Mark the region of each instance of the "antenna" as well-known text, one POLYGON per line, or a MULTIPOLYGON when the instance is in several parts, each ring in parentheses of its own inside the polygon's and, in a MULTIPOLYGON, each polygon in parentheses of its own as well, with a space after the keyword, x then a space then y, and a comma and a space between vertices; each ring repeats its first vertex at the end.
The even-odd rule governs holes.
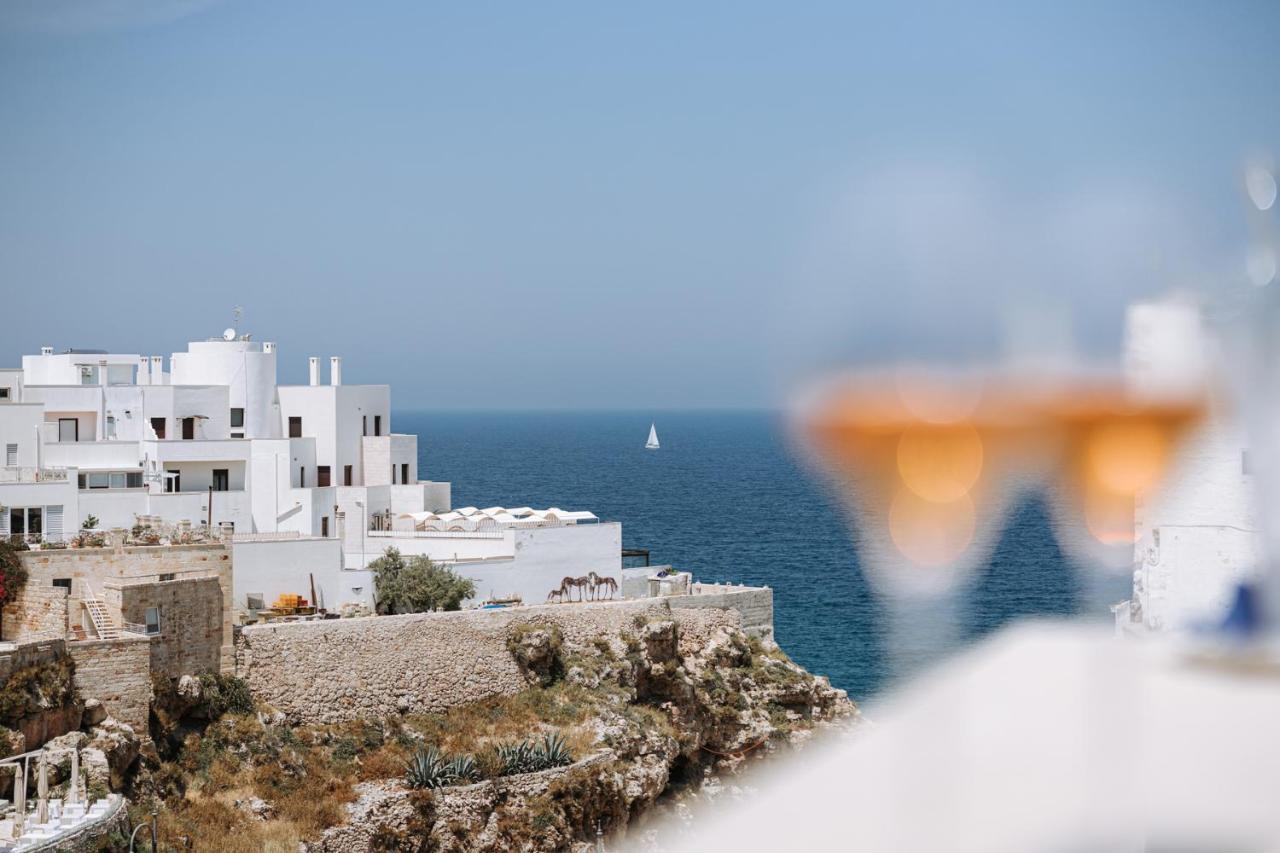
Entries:
POLYGON ((233 311, 233 315, 234 319, 233 324, 234 328, 238 333, 238 329, 243 313, 243 306, 234 306, 233 311))

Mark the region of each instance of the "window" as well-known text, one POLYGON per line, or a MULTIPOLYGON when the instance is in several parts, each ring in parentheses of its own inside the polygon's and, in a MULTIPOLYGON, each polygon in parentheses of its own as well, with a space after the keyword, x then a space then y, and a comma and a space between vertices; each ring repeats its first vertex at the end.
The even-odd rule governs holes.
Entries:
POLYGON ((165 473, 165 493, 176 493, 181 491, 180 486, 180 472, 175 470, 167 470, 165 473))
POLYGON ((195 423, 196 419, 192 417, 181 418, 182 440, 192 440, 195 436, 195 423))
POLYGON ((330 487, 330 466, 317 466, 317 487, 330 487))
POLYGON ((115 489, 122 489, 127 487, 127 476, 126 472, 113 472, 109 474, 110 488, 115 489))
POLYGON ((343 473, 343 486, 353 486, 353 465, 345 465, 343 473))
POLYGON ((116 438, 116 420, 114 416, 108 415, 106 421, 106 438, 110 440, 116 438))
POLYGON ((230 426, 233 428, 243 428, 244 424, 244 408, 230 408, 230 426))
POLYGON ((158 576, 158 580, 162 582, 167 581, 171 581, 175 579, 175 573, 160 573, 158 576))
POLYGON ((394 462, 391 465, 391 474, 392 484, 397 484, 397 468, 394 462))
POLYGON ((106 489, 110 487, 110 474, 106 472, 89 472, 87 475, 87 485, 89 489, 106 489))
POLYGON ((381 436, 381 431, 382 419, 381 415, 374 415, 374 436, 381 436))
POLYGON ((299 487, 306 488, 306 472, 305 466, 301 466, 299 473, 299 487))
POLYGON ((154 417, 150 419, 151 426, 157 439, 165 439, 166 435, 166 419, 162 417, 154 417))
POLYGON ((302 418, 299 416, 290 416, 288 420, 288 437, 293 438, 297 438, 302 437, 302 418))
POLYGON ((244 432, 230 432, 230 438, 235 439, 244 439, 244 432))
POLYGON ((213 469, 212 478, 212 485, 213 491, 224 492, 229 490, 229 469, 213 469))
POLYGON ((8 387, 0 387, 0 400, 7 400, 11 399, 11 389, 8 387))
POLYGON ((160 612, 158 607, 150 607, 145 609, 144 619, 146 635, 158 635, 160 632, 160 612))
POLYGON ((126 488, 142 488, 143 484, 142 479, 142 472, 138 471, 139 472, 127 472, 126 479, 126 488))
POLYGON ((72 586, 72 578, 52 578, 52 587, 62 588, 70 590, 72 586))
POLYGON ((18 445, 15 443, 6 444, 6 466, 13 467, 18 465, 17 456, 18 458, 18 445))
POLYGON ((409 467, 408 463, 401 463, 401 484, 409 484, 409 467))
POLYGON ((321 520, 321 535, 324 539, 329 537, 329 516, 323 516, 321 520))
POLYGON ((362 419, 362 436, 368 436, 368 416, 363 414, 362 419))
POLYGON ((78 419, 74 418, 58 418, 59 442, 75 442, 79 441, 78 430, 78 419))

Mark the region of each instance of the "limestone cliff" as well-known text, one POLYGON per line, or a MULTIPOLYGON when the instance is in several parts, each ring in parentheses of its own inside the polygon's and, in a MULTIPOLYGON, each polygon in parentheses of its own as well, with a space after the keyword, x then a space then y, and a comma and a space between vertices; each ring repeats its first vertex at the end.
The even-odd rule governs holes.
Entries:
MULTIPOLYGON (((748 635, 724 612, 647 610, 617 619, 622 610, 567 608, 547 616, 540 609, 502 622, 503 640, 469 663, 477 672, 512 667, 521 688, 466 702, 436 711, 383 714, 328 723, 299 724, 294 716, 260 703, 256 711, 185 722, 156 731, 159 751, 137 774, 130 788, 136 799, 160 801, 163 836, 190 836, 196 850, 297 850, 300 843, 311 851, 406 850, 480 851, 589 849, 599 830, 612 840, 622 837, 660 802, 700 784, 708 772, 733 772, 739 765, 802 741, 817 727, 854 721, 858 711, 842 692, 799 668, 776 646, 748 635), (542 770, 511 764, 512 746, 549 736, 564 748, 559 765, 542 770), (452 774, 409 787, 405 766, 427 754, 449 760, 452 774)), ((172 719, 185 705, 175 700, 159 710, 172 719)))

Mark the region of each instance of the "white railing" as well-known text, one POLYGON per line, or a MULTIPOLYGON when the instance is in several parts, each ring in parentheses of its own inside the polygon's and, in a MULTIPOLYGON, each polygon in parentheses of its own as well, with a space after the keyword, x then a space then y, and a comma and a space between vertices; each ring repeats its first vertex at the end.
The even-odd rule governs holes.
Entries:
POLYGON ((296 531, 279 531, 277 532, 254 532, 238 533, 232 534, 231 538, 233 542, 259 542, 296 540, 302 538, 301 532, 296 531))
POLYGON ((52 482, 66 482, 68 477, 67 468, 24 466, 7 466, 0 469, 0 483, 29 483, 52 482))
POLYGON ((145 625, 140 623, 122 622, 121 632, 138 635, 149 636, 148 632, 145 625))
POLYGON ((502 539, 505 535, 503 530, 447 531, 437 531, 401 530, 381 531, 369 530, 366 534, 372 538, 380 538, 430 539, 434 538, 457 539, 502 539))

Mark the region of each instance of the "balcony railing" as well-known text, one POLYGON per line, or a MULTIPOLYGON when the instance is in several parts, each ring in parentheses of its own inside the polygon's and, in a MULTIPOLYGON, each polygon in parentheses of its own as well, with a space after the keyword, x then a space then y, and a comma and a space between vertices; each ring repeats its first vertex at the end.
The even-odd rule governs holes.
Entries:
POLYGON ((25 466, 7 466, 0 469, 0 483, 31 483, 54 482, 66 482, 68 478, 67 468, 60 468, 25 466))

